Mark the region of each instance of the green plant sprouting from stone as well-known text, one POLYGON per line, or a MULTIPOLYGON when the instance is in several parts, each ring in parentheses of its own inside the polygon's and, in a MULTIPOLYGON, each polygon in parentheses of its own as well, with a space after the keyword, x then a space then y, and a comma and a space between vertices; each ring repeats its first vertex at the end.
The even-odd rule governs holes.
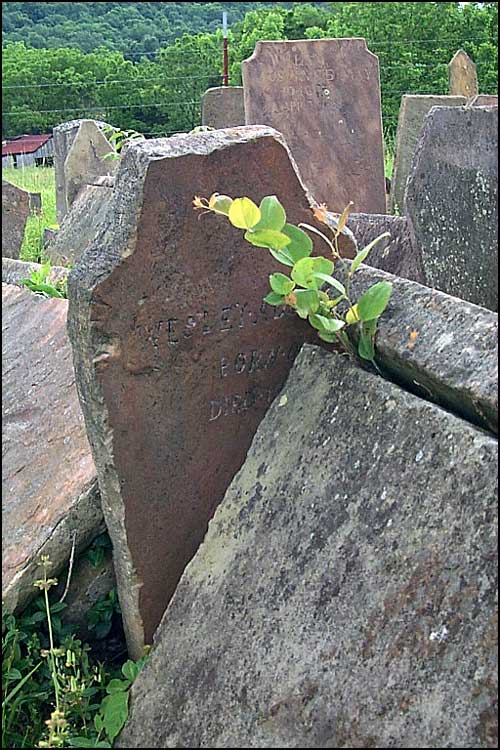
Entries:
POLYGON ((38 269, 32 271, 29 279, 23 279, 20 283, 35 293, 45 297, 67 298, 67 277, 64 278, 54 284, 50 283, 48 279, 51 271, 51 263, 48 261, 38 269))
POLYGON ((194 197, 194 208, 226 217, 233 226, 245 232, 245 240, 254 246, 268 250, 274 259, 290 269, 287 274, 278 272, 269 275, 270 291, 263 301, 274 306, 289 306, 303 319, 307 319, 323 341, 330 343, 338 342, 345 351, 375 364, 375 338, 378 320, 386 308, 392 292, 392 283, 385 281, 376 283, 364 292, 356 302, 352 298, 351 279, 377 242, 389 234, 383 234, 358 253, 350 265, 346 285, 334 277, 335 263, 340 260, 339 238, 346 224, 352 203, 347 207, 339 218, 334 221, 324 205, 313 209, 315 218, 326 225, 333 234, 332 240, 316 228, 306 224, 294 225, 287 222, 285 209, 276 196, 265 196, 258 207, 249 197, 233 198, 215 193, 209 199, 194 197), (329 248, 331 257, 312 256, 313 244, 310 233, 320 236, 329 248), (357 329, 357 336, 349 336, 348 329, 357 329), (357 347, 352 343, 357 337, 357 347))
POLYGON ((120 158, 123 147, 133 142, 145 140, 145 136, 142 134, 134 130, 127 130, 123 131, 107 125, 103 130, 104 134, 114 150, 103 156, 101 160, 108 160, 106 159, 116 160, 120 158))

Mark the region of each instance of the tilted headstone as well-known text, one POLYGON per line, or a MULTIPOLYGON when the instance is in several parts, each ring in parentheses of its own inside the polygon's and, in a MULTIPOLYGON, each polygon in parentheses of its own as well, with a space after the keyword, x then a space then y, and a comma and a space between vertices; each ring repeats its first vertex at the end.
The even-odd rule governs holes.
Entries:
POLYGON ((46 248, 46 254, 55 264, 69 263, 73 264, 78 261, 84 251, 96 235, 106 218, 113 194, 113 188, 92 185, 85 185, 80 191, 72 206, 62 221, 59 231, 46 248))
POLYGON ((101 176, 110 176, 116 171, 117 163, 115 159, 106 157, 115 153, 112 147, 95 123, 91 121, 83 121, 72 144, 64 165, 67 213, 76 199, 80 191, 84 186, 92 183, 101 176))
POLYGON ((202 97, 202 125, 211 127, 218 129, 245 125, 245 113, 244 104, 243 87, 229 86, 209 88, 202 97))
POLYGON ((470 103, 470 106, 498 106, 498 95, 492 95, 480 94, 473 98, 470 103))
POLYGON ((468 100, 462 96, 403 95, 400 108, 398 122, 393 173, 392 177, 389 209, 392 214, 404 212, 404 194, 408 177, 410 173, 412 162, 425 117, 434 106, 464 106, 468 100))
POLYGON ((23 242, 26 224, 30 214, 29 193, 2 179, 2 257, 18 259, 23 242))
MULTIPOLYGON (((68 209, 66 198, 66 186, 64 170, 64 165, 72 144, 77 134, 79 127, 84 120, 78 119, 62 123, 53 129, 54 166, 56 189, 56 207, 57 219, 60 224, 68 209)), ((106 123, 96 120, 92 120, 100 130, 112 127, 106 123)))
POLYGON ((449 87, 449 94, 456 96, 465 96, 468 100, 479 94, 477 73, 475 64, 464 50, 458 50, 448 65, 449 87))
POLYGON ((477 107, 463 108, 450 108, 436 107, 430 112, 425 121, 407 186, 405 205, 421 255, 427 285, 495 311, 498 305, 498 109, 477 107))
POLYGON ((73 345, 79 391, 99 476, 105 515, 113 545, 120 598, 130 653, 141 654, 143 644, 150 641, 182 573, 203 538, 207 525, 235 472, 240 468, 259 422, 282 385, 302 341, 312 333, 304 322, 262 302, 269 289, 268 274, 283 269, 266 250, 252 248, 224 217, 199 216, 193 211, 193 196, 218 193, 250 197, 258 203, 266 195, 277 195, 287 210, 289 223, 313 222, 309 200, 280 134, 266 127, 245 127, 146 141, 130 147, 122 161, 116 179, 110 217, 69 277, 69 333, 73 345))
POLYGON ((272 126, 283 134, 305 183, 319 203, 324 203, 333 211, 340 212, 353 200, 353 211, 371 213, 386 213, 383 142, 378 58, 368 50, 364 39, 325 39, 305 41, 275 41, 258 42, 253 55, 242 64, 246 119, 246 123, 272 126))
POLYGON ((56 574, 69 559, 75 532, 77 552, 87 546, 103 529, 103 519, 97 487, 96 474, 76 390, 71 349, 66 333, 67 301, 62 299, 47 299, 19 287, 2 284, 2 359, 4 363, 2 379, 2 601, 8 612, 20 608, 37 592, 32 583, 40 577, 40 554, 48 555, 51 563, 50 571, 56 574))
POLYGON ((308 345, 301 352, 281 393, 260 425, 242 469, 234 479, 216 513, 198 553, 185 572, 158 631, 152 651, 131 692, 130 716, 116 747, 273 748, 495 747, 498 670, 497 643, 497 502, 498 443, 492 436, 339 356, 308 345))

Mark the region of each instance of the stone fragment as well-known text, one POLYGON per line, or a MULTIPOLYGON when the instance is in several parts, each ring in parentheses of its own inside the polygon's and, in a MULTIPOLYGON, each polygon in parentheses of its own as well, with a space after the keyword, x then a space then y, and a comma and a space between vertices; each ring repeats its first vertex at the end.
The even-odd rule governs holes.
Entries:
POLYGON ((282 391, 287 398, 276 399, 257 432, 244 465, 231 484, 192 563, 187 568, 159 628, 149 660, 132 688, 130 717, 115 746, 124 748, 211 747, 261 748, 496 747, 497 714, 497 543, 496 538, 498 441, 460 419, 335 355, 307 345, 301 352, 282 391))
POLYGON ((479 107, 462 108, 436 107, 427 116, 423 127, 406 190, 405 205, 421 255, 426 281, 428 285, 492 310, 497 310, 498 302, 498 109, 479 107))
POLYGON ((404 196, 407 180, 409 175, 417 144, 426 115, 435 106, 464 106, 467 102, 466 96, 407 95, 403 95, 399 114, 396 141, 394 164, 391 184, 390 201, 389 209, 392 214, 400 214, 404 212, 404 196))
POLYGON ((253 55, 242 64, 246 119, 247 124, 271 125, 283 134, 306 184, 317 201, 340 213, 351 200, 355 212, 384 213, 386 209, 383 144, 378 57, 367 50, 365 39, 326 39, 301 41, 272 41, 258 42, 253 55))
POLYGON ((89 245, 98 232, 101 226, 106 220, 108 210, 111 203, 113 192, 113 188, 91 185, 84 185, 80 191, 69 211, 67 212, 55 237, 46 248, 46 253, 53 263, 60 264, 73 264, 78 261, 84 251, 89 245))
POLYGON ((112 175, 116 169, 117 161, 106 157, 114 152, 114 150, 101 131, 93 121, 83 121, 80 126, 66 158, 64 165, 64 174, 66 193, 66 213, 69 211, 78 194, 83 187, 90 184, 99 177, 112 175))
POLYGON ((43 229, 43 239, 44 247, 46 247, 54 240, 57 235, 58 231, 58 229, 54 229, 47 227, 43 229))
POLYGON ((41 214, 42 210, 42 198, 41 193, 35 192, 31 192, 33 193, 28 193, 29 197, 29 204, 30 212, 36 214, 41 214))
POLYGON ((40 554, 49 555, 51 562, 50 572, 57 574, 69 558, 73 542, 72 535, 76 531, 76 551, 85 548, 104 527, 94 466, 76 391, 70 345, 66 333, 67 300, 46 299, 18 287, 2 284, 2 518, 2 602, 9 612, 23 607, 37 591, 32 583, 40 577, 40 554))
POLYGON ((449 94, 453 96, 463 96, 470 100, 479 94, 478 81, 476 68, 475 64, 464 50, 460 49, 454 56, 448 65, 449 87, 449 94))
POLYGON ((26 223, 30 214, 29 193, 2 179, 2 257, 13 258, 18 258, 24 238, 26 223))
MULTIPOLYGON (((7 258, 2 258, 2 282, 9 285, 24 286, 21 282, 25 279, 30 279, 31 273, 40 271, 42 267, 41 264, 28 262, 7 258)), ((52 266, 46 280, 52 285, 55 285, 65 279, 66 279, 69 273, 69 269, 64 267, 52 266)))
POLYGON ((243 91, 243 87, 231 86, 209 88, 202 97, 202 125, 212 127, 216 129, 226 128, 245 125, 245 115, 243 91))
POLYGON ((491 95, 479 94, 478 96, 474 97, 470 103, 470 106, 498 106, 498 95, 491 95))

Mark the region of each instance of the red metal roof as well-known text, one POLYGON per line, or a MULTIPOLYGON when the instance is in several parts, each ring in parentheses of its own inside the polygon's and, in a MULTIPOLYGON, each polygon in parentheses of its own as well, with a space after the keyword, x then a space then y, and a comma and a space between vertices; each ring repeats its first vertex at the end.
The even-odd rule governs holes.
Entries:
POLYGON ((13 154, 30 153, 36 152, 41 147, 51 139, 52 135, 27 135, 8 142, 4 146, 2 143, 2 156, 13 154))

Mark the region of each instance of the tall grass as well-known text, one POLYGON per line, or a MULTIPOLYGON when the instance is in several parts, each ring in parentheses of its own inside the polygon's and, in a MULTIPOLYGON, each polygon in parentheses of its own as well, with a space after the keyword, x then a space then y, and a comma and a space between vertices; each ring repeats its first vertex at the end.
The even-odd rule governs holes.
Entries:
POLYGON ((41 192, 42 210, 40 215, 32 214, 27 221, 23 243, 20 253, 20 260, 32 262, 43 262, 47 259, 44 252, 43 241, 44 228, 57 226, 56 212, 55 175, 53 167, 31 167, 13 168, 2 168, 2 178, 15 185, 30 192, 41 192))

